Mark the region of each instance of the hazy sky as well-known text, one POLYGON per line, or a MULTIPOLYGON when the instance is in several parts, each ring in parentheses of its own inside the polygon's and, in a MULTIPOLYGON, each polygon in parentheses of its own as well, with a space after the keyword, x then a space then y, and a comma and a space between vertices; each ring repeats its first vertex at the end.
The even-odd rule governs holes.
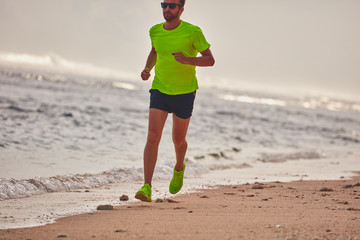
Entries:
MULTIPOLYGON (((354 96, 360 95, 360 0, 229 0, 225 1, 213 0, 187 0, 182 19, 200 26, 211 46, 216 62, 213 68, 199 69, 199 74, 205 81, 230 85, 235 83, 242 87, 260 89, 269 87, 273 89, 309 92, 332 92, 339 95, 354 96)), ((69 60, 90 63, 139 74, 145 63, 150 47, 148 31, 151 26, 163 21, 160 1, 154 0, 60 0, 0 0, 0 52, 42 55, 49 53, 55 53, 69 60)))

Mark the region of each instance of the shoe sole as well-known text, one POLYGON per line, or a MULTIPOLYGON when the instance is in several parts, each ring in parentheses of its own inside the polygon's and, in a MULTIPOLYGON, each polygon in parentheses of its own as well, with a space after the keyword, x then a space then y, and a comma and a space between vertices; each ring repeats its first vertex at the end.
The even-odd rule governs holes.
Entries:
POLYGON ((179 190, 175 191, 170 191, 170 190, 168 191, 172 194, 176 194, 182 189, 180 188, 179 190))
POLYGON ((148 199, 148 196, 142 193, 139 193, 135 195, 135 198, 145 202, 150 202, 152 201, 148 199))

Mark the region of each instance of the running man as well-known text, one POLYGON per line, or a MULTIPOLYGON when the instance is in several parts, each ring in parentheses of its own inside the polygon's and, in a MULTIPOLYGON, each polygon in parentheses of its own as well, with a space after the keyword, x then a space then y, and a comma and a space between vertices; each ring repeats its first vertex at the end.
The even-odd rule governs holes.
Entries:
POLYGON ((155 65, 155 75, 150 92, 150 97, 149 120, 147 142, 144 151, 144 186, 136 193, 135 198, 144 201, 151 202, 151 193, 152 179, 155 167, 157 161, 158 149, 161 138, 164 125, 169 113, 173 113, 172 139, 175 147, 176 163, 173 173, 173 177, 170 183, 169 188, 170 193, 175 194, 180 191, 183 183, 183 177, 185 169, 184 159, 187 149, 186 137, 198 85, 195 70, 195 66, 213 66, 215 61, 210 50, 210 45, 206 40, 200 28, 187 22, 181 20, 180 17, 184 10, 185 0, 164 0, 161 4, 165 21, 152 27, 149 31, 152 45, 145 67, 141 74, 142 80, 149 80, 151 71, 155 65), (201 56, 197 56, 200 51, 201 56))

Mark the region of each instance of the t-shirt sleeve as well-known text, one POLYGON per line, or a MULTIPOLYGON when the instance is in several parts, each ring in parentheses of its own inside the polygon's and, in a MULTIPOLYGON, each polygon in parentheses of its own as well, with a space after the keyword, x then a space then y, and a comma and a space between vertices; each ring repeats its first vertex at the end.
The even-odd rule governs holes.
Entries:
POLYGON ((149 31, 149 35, 151 43, 151 46, 154 47, 152 35, 153 35, 153 26, 149 31))
POLYGON ((198 50, 199 52, 203 52, 204 51, 210 47, 210 45, 206 40, 205 35, 204 37, 203 33, 201 29, 197 27, 194 31, 193 36, 193 44, 194 48, 198 50))

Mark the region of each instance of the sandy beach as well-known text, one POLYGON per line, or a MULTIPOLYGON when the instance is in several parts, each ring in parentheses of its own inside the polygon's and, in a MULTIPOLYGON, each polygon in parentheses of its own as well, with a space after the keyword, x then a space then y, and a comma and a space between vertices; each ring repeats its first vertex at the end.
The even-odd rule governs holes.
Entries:
POLYGON ((57 220, 56 223, 38 227, 0 230, 0 239, 102 239, 230 239, 360 239, 360 177, 349 179, 313 181, 278 182, 247 184, 235 186, 220 186, 215 189, 211 189, 189 194, 179 195, 174 198, 156 199, 151 203, 138 202, 116 207, 112 210, 108 210, 68 217, 57 220))
POLYGON ((211 239, 360 240, 360 84, 359 51, 360 33, 360 1, 323 0, 319 1, 232 1, 230 7, 219 1, 187 1, 183 15, 181 6, 162 9, 159 2, 143 0, 137 2, 112 0, 102 1, 66 0, 54 4, 50 1, 0 1, 0 150, 0 240, 97 239, 211 239), (197 91, 186 139, 184 186, 178 194, 172 195, 168 190, 179 155, 175 142, 178 131, 176 114, 169 114, 163 128, 152 181, 152 203, 139 202, 134 196, 144 183, 144 162, 149 131, 153 127, 149 111, 152 88, 172 95, 197 91), (157 41, 187 35, 188 39, 180 44, 173 42, 164 46, 157 41), (146 66, 151 71, 141 73, 146 66), (173 13, 169 24, 168 13, 173 13), (97 209, 103 205, 109 209, 97 209))

